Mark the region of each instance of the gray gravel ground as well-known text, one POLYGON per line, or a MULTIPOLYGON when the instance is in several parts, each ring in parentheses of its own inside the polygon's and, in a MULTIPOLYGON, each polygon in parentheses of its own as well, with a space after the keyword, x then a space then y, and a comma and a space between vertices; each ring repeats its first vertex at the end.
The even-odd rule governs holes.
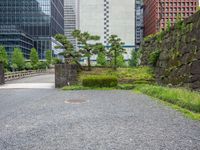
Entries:
POLYGON ((30 77, 25 78, 17 80, 13 80, 5 82, 8 84, 12 84, 15 83, 13 84, 20 83, 39 83, 37 82, 42 83, 53 83, 55 82, 55 78, 54 74, 44 74, 40 75, 37 75, 30 77))
POLYGON ((190 120, 185 118, 179 113, 145 96, 135 94, 130 91, 64 91, 52 89, 44 90, 36 89, 38 90, 27 89, 15 90, 0 90, 0 149, 3 150, 200 150, 200 122, 190 120), (80 100, 87 100, 87 103, 77 104, 68 104, 63 101, 70 100, 80 100))

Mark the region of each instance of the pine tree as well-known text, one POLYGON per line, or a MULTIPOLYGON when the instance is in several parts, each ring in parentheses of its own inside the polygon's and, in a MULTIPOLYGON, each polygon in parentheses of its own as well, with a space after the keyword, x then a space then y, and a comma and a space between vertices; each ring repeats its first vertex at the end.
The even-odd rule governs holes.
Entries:
POLYGON ((111 64, 113 64, 113 68, 116 70, 118 66, 117 63, 119 60, 123 60, 120 58, 123 58, 122 54, 127 52, 126 51, 123 47, 124 45, 124 44, 120 38, 116 35, 111 35, 109 39, 109 43, 111 47, 110 48, 108 54, 109 57, 113 63, 111 64))

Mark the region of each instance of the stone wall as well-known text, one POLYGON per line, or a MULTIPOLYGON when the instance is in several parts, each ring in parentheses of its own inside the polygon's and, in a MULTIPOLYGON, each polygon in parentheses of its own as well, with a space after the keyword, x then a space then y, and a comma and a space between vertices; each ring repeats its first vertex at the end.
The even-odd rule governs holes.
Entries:
POLYGON ((56 65, 55 66, 55 86, 56 88, 60 88, 67 85, 72 85, 76 83, 77 83, 78 70, 78 66, 76 65, 62 64, 58 64, 56 65))
POLYGON ((0 85, 5 83, 4 72, 4 68, 2 63, 0 63, 0 85))
POLYGON ((189 88, 196 89, 200 89, 200 11, 185 20, 183 25, 180 30, 175 27, 171 28, 171 30, 162 34, 162 40, 159 36, 155 36, 145 41, 141 47, 142 52, 142 56, 141 61, 142 65, 149 65, 149 58, 155 50, 160 52, 159 57, 155 67, 156 76, 158 83, 163 84, 170 84, 178 86, 183 86, 189 88))

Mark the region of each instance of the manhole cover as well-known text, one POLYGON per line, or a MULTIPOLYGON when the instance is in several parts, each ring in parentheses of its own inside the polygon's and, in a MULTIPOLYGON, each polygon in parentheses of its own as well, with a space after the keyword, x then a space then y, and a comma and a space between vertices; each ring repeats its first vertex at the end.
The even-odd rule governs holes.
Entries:
POLYGON ((76 99, 73 99, 64 101, 66 104, 77 104, 86 103, 88 101, 84 100, 76 99))

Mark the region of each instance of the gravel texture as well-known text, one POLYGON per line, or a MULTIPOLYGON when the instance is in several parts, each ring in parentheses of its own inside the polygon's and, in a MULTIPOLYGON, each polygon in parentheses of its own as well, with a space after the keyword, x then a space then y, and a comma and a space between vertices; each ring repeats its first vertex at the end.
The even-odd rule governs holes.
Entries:
POLYGON ((200 122, 184 118, 180 113, 165 106, 156 101, 152 100, 146 96, 135 94, 130 91, 64 91, 53 89, 14 89, 10 90, 0 90, 0 149, 3 150, 200 150, 200 122), (79 103, 79 101, 83 101, 85 103, 79 103), (74 100, 74 103, 69 103, 74 100))
POLYGON ((37 75, 29 77, 23 78, 24 79, 14 80, 8 81, 5 83, 9 84, 24 83, 53 83, 55 82, 55 78, 54 74, 44 74, 40 75, 37 75))

